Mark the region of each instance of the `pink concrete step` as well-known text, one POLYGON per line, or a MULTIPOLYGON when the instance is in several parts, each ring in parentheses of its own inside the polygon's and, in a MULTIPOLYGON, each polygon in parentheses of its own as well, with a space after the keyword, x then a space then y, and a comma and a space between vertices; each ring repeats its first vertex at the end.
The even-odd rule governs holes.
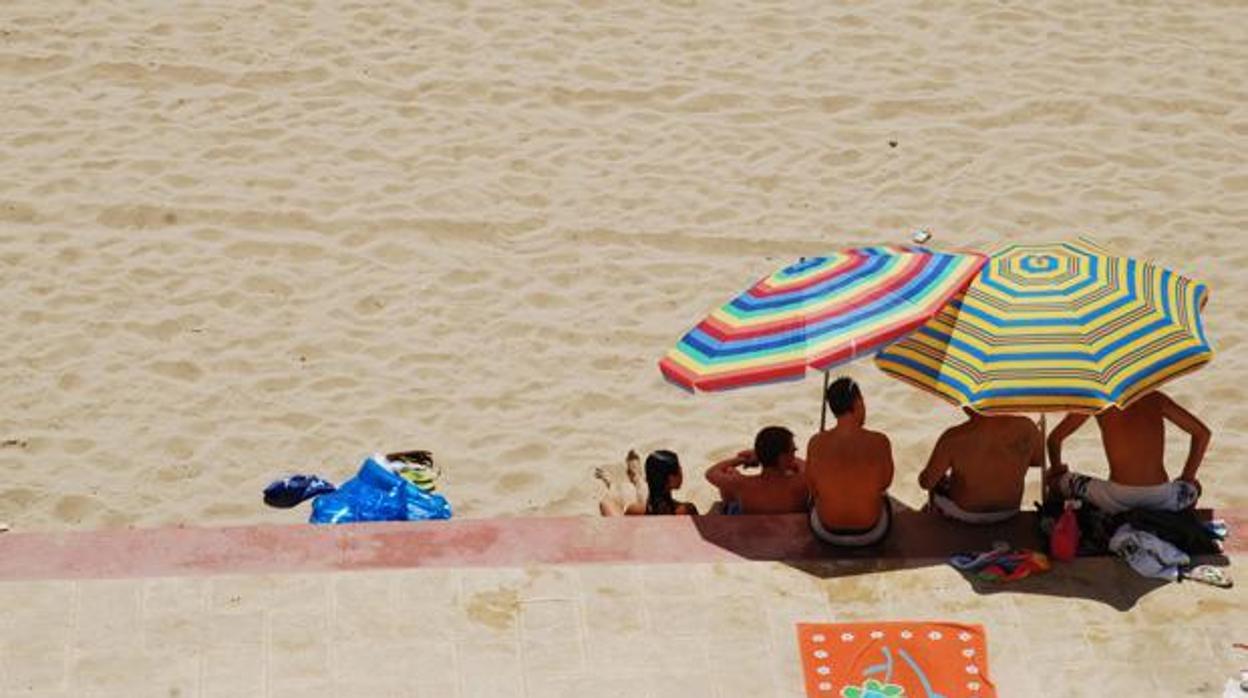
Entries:
MULTIPOLYGON (((926 513, 904 510, 895 515, 894 529, 884 545, 857 551, 830 548, 813 539, 803 515, 732 517, 634 517, 607 519, 592 517, 468 519, 433 522, 314 526, 305 524, 204 528, 183 527, 52 533, 7 533, 0 536, 0 580, 106 578, 308 572, 375 568, 519 566, 545 564, 704 562, 751 560, 797 561, 831 559, 943 560, 955 552, 987 549, 994 540, 1005 540, 1019 547, 1042 547, 1033 514, 1024 514, 1008 524, 981 528, 959 526, 926 513)), ((1228 520, 1233 529, 1243 530, 1248 518, 1220 510, 1216 516, 1228 520)), ((1228 552, 1245 552, 1248 546, 1233 537, 1228 552)))

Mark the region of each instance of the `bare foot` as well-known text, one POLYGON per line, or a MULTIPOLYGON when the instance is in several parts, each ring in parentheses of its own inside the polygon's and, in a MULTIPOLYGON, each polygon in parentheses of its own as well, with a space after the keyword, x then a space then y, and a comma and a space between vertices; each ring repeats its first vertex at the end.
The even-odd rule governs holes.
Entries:
POLYGON ((613 484, 607 471, 601 467, 596 467, 594 470, 594 477, 602 482, 608 490, 611 490, 613 484))
POLYGON ((641 479, 641 461, 639 456, 635 450, 630 449, 626 457, 626 472, 630 482, 637 484, 641 479))

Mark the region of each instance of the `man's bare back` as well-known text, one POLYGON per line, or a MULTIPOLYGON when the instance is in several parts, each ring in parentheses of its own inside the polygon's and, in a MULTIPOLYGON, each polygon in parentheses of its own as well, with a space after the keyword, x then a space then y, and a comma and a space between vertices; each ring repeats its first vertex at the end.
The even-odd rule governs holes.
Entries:
POLYGON ((742 451, 735 456, 712 465, 706 472, 706 479, 717 488, 725 505, 734 505, 742 514, 775 514, 805 512, 808 507, 809 493, 804 472, 806 463, 795 455, 797 451, 792 432, 782 427, 773 426, 762 429, 755 438, 754 449, 742 451), (741 470, 759 467, 759 473, 749 476, 741 470))
POLYGON ((804 473, 799 469, 778 471, 764 471, 754 476, 743 476, 738 482, 735 490, 737 502, 744 514, 777 514, 803 512, 807 508, 809 496, 804 473))
POLYGON ((884 434, 857 427, 839 425, 831 430, 818 433, 808 441, 806 471, 820 521, 829 529, 854 530, 868 529, 878 522, 882 508, 881 502, 894 477, 890 442, 884 434))
MULTIPOLYGON (((1110 482, 1131 486, 1150 486, 1164 484, 1170 480, 1164 465, 1165 447, 1165 421, 1169 420, 1192 437, 1188 459, 1179 479, 1195 482, 1195 476, 1210 438, 1209 429, 1195 417, 1161 392, 1153 392, 1139 399, 1124 410, 1112 407, 1096 416, 1109 466, 1110 482)), ((1058 476, 1067 468, 1061 459, 1061 443, 1087 420, 1087 415, 1070 414, 1060 423, 1049 437, 1049 457, 1058 476)))
POLYGON ((1165 438, 1165 427, 1160 394, 1154 393, 1140 399, 1125 410, 1112 407, 1096 416, 1109 466, 1110 480, 1120 484, 1138 486, 1164 484, 1170 480, 1164 466, 1165 438))
POLYGON ((1013 416, 987 417, 972 414, 968 422, 948 429, 938 440, 927 466, 920 476, 920 486, 929 490, 937 486, 947 473, 949 486, 947 495, 960 508, 969 512, 992 512, 1018 509, 1021 502, 1027 468, 1043 464, 1043 438, 1037 426, 1028 418, 1013 416))

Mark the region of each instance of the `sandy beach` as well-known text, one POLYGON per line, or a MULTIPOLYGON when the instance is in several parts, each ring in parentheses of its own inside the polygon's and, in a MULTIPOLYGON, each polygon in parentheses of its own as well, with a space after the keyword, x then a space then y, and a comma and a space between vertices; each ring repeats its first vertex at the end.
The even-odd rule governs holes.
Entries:
MULTIPOLYGON (((673 448, 686 464, 686 495, 705 508, 713 499, 700 470, 747 445, 762 425, 787 424, 803 443, 818 426, 820 379, 695 397, 664 383, 655 363, 689 326, 750 283, 796 258, 863 243, 901 243, 922 226, 940 247, 985 249, 1002 240, 1049 240, 1084 234, 1120 253, 1152 259, 1211 285, 1205 320, 1218 355, 1206 369, 1173 383, 1170 393, 1216 432, 1201 475, 1210 507, 1248 507, 1248 390, 1243 342, 1248 321, 1248 87, 1248 3, 941 3, 416 3, 390 8, 353 3, 165 4, 121 1, 83 5, 55 2, 0 7, 0 162, 0 277, 4 306, 0 351, 0 520, 19 530, 303 521, 308 511, 266 509, 259 492, 274 477, 308 471, 341 483, 370 451, 429 448, 445 471, 442 487, 462 517, 596 513, 595 465, 621 470, 627 449, 673 448)), ((845 369, 865 386, 870 424, 893 437, 899 500, 919 504, 916 477, 938 433, 960 417, 950 406, 886 377, 866 360, 845 369)), ((1067 447, 1070 463, 1103 473, 1097 433, 1089 425, 1067 447)), ((1177 474, 1188 444, 1176 430, 1169 441, 1169 469, 1177 474)))

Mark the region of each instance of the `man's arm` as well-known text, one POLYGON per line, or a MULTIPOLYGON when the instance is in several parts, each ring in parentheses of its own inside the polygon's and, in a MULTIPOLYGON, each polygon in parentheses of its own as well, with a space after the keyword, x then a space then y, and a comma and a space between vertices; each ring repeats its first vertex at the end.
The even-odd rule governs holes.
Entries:
POLYGON ((1061 471, 1066 469, 1061 457, 1061 448, 1062 442, 1084 424, 1089 416, 1085 414, 1069 413, 1054 429, 1049 436, 1047 441, 1049 461, 1050 466, 1056 471, 1061 471))
POLYGON ((1045 464, 1045 446, 1044 437, 1038 425, 1027 418, 1030 427, 1031 441, 1031 452, 1029 460, 1029 468, 1034 468, 1043 469, 1045 464))
POLYGON ((735 497, 735 490, 743 477, 736 468, 749 462, 743 453, 718 462, 708 468, 705 473, 705 478, 720 491, 721 497, 725 499, 731 499, 735 497))
POLYGON ((1196 417, 1164 394, 1157 393, 1161 399, 1162 415, 1171 422, 1191 436, 1188 458, 1179 479, 1195 483, 1197 470, 1201 464, 1211 438, 1211 430, 1196 417))
POLYGON ((881 435, 882 445, 882 455, 884 463, 884 469, 880 491, 885 491, 891 486, 894 476, 894 464, 891 449, 891 442, 885 435, 881 435))
POLYGON ((928 463, 919 476, 919 484, 925 490, 931 490, 944 476, 952 466, 952 460, 948 451, 948 441, 944 433, 938 439, 929 458, 928 463))

